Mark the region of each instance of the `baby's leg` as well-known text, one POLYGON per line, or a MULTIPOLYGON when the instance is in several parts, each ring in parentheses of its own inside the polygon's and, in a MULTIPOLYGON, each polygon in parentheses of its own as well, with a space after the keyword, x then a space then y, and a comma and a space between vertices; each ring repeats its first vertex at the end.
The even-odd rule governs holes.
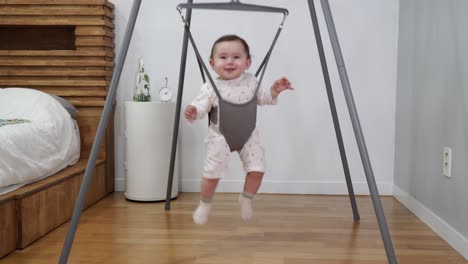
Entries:
POLYGON ((256 194, 261 185, 264 173, 263 172, 251 171, 252 172, 248 172, 245 178, 244 189, 243 191, 246 193, 254 195, 256 194))
POLYGON ((230 152, 229 148, 225 141, 224 137, 210 130, 210 134, 207 140, 207 156, 205 162, 203 176, 201 183, 201 197, 199 205, 193 215, 193 219, 196 224, 204 224, 208 221, 208 217, 211 209, 212 200, 219 180, 226 172, 229 160, 230 152))
POLYGON ((258 131, 254 129, 254 131, 242 150, 239 153, 241 159, 243 163, 245 171, 247 172, 245 179, 244 187, 243 191, 239 197, 239 202, 241 209, 241 215, 242 219, 247 220, 251 218, 253 214, 252 205, 252 200, 254 196, 257 192, 261 185, 264 173, 265 166, 264 161, 264 152, 263 148, 260 143, 259 138, 258 131))
POLYGON ((219 177, 218 179, 214 179, 203 177, 201 183, 201 195, 202 199, 204 199, 208 201, 211 200, 214 195, 217 185, 219 181, 219 177))
POLYGON ((213 196, 217 186, 219 179, 210 179, 203 177, 201 184, 201 197, 200 202, 198 206, 193 215, 193 219, 196 224, 204 224, 208 221, 208 217, 211 210, 213 196))
POLYGON ((263 178, 264 172, 255 172, 251 171, 253 172, 248 172, 245 178, 244 189, 240 196, 238 200, 241 208, 241 218, 244 220, 248 220, 252 218, 253 213, 252 204, 252 200, 254 196, 257 192, 261 184, 263 178))

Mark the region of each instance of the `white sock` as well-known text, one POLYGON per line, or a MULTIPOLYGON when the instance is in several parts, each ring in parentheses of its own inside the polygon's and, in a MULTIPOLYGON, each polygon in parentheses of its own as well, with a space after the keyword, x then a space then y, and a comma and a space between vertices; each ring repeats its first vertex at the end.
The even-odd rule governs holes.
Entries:
POLYGON ((244 221, 250 220, 251 219, 253 215, 252 202, 253 194, 243 192, 240 196, 239 195, 238 201, 240 205, 241 217, 244 221))
POLYGON ((201 201, 200 202, 193 214, 193 219, 194 223, 201 225, 206 224, 208 220, 208 218, 211 208, 211 202, 207 202, 201 201))

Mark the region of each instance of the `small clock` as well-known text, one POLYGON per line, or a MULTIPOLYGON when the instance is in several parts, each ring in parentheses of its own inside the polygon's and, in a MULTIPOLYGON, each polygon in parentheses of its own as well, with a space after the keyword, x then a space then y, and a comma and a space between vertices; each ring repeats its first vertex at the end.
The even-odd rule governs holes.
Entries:
POLYGON ((172 99, 173 93, 171 89, 167 86, 168 81, 167 78, 165 78, 166 82, 165 86, 160 89, 159 92, 159 96, 161 101, 164 102, 168 102, 172 99))

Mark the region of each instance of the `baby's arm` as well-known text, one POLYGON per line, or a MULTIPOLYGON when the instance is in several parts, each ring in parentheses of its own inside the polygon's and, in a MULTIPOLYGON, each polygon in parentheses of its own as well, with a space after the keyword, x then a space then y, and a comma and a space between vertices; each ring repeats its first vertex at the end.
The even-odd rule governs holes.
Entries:
POLYGON ((212 104, 214 99, 213 95, 213 91, 209 85, 205 84, 201 86, 201 91, 200 93, 194 101, 186 107, 185 112, 185 118, 189 121, 193 121, 197 119, 203 119, 205 116, 211 109, 212 104))
POLYGON ((286 77, 282 77, 282 78, 276 81, 275 81, 270 90, 272 97, 275 98, 282 92, 286 90, 294 90, 294 88, 292 88, 291 84, 287 78, 286 77))
POLYGON ((285 77, 284 77, 274 82, 274 84, 269 88, 271 89, 260 89, 259 93, 258 94, 258 104, 261 105, 277 105, 278 95, 285 90, 293 90, 295 89, 291 87, 291 84, 287 78, 285 77))
POLYGON ((192 105, 188 105, 185 110, 185 118, 190 122, 195 121, 197 117, 197 109, 196 107, 192 105))

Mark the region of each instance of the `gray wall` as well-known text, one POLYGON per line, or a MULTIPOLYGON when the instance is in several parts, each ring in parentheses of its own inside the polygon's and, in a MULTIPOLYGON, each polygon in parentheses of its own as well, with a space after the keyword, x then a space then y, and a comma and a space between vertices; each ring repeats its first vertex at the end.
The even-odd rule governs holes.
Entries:
POLYGON ((396 105, 395 185, 441 218, 467 239, 468 236, 468 172, 467 168, 468 158, 468 13, 468 0, 411 0, 409 1, 400 1, 399 36, 396 105), (445 177, 442 172, 442 153, 444 145, 452 148, 452 178, 445 177))

